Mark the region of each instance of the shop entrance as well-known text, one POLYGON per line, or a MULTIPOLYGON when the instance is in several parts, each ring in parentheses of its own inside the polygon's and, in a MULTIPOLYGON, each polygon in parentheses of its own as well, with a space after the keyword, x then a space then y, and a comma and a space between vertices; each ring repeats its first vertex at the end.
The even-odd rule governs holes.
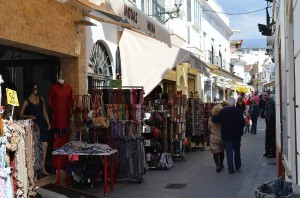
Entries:
MULTIPOLYGON (((28 96, 28 87, 30 83, 34 82, 39 85, 39 95, 43 96, 45 100, 46 104, 48 104, 48 92, 51 84, 57 81, 57 76, 59 69, 60 61, 59 63, 59 58, 42 54, 37 53, 7 46, 0 45, 0 72, 5 80, 15 87, 18 95, 18 99, 21 107, 24 99, 28 96)), ((20 107, 16 109, 16 115, 20 114, 19 113, 20 107)))

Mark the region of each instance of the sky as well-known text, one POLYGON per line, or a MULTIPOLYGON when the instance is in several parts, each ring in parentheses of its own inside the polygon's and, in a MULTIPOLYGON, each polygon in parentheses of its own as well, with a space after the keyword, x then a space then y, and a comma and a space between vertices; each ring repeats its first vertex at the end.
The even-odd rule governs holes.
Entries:
MULTIPOLYGON (((260 43, 265 43, 266 37, 261 35, 261 34, 258 30, 258 23, 262 24, 266 24, 266 10, 261 10, 263 11, 256 12, 252 14, 236 15, 228 15, 230 20, 230 28, 233 30, 241 30, 241 33, 234 33, 232 36, 232 40, 241 40, 239 39, 245 40, 251 41, 260 43)), ((267 6, 267 1, 263 0, 217 0, 222 7, 226 13, 242 13, 249 12, 262 9, 267 6)), ((269 14, 271 11, 269 8, 269 14)))

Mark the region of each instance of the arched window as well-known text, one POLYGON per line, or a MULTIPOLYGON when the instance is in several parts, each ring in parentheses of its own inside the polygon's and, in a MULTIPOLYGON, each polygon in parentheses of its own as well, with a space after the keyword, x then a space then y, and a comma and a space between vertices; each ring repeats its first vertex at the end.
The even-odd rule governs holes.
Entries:
POLYGON ((101 42, 102 41, 97 41, 94 45, 91 51, 89 62, 88 66, 92 68, 95 73, 98 74, 108 77, 110 77, 113 75, 112 71, 111 60, 110 60, 108 52, 106 48, 101 42))

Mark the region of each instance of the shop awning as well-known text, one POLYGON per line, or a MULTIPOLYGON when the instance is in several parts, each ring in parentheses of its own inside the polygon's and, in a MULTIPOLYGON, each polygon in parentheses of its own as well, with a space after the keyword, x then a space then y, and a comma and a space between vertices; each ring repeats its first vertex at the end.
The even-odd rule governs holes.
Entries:
POLYGON ((205 74, 209 75, 206 64, 190 52, 184 49, 173 46, 169 46, 164 43, 157 40, 149 37, 127 29, 124 29, 122 36, 119 43, 122 66, 122 86, 143 86, 145 91, 145 95, 148 95, 159 83, 168 73, 172 69, 177 65, 183 63, 190 63, 192 67, 205 74))
POLYGON ((251 89, 253 91, 254 90, 252 86, 247 85, 240 83, 238 83, 234 85, 235 89, 235 90, 246 93, 251 93, 251 89))
POLYGON ((235 75, 224 69, 220 68, 220 67, 213 64, 208 64, 212 73, 222 77, 224 77, 228 79, 230 79, 236 82, 242 83, 243 82, 243 78, 239 78, 241 77, 235 75))

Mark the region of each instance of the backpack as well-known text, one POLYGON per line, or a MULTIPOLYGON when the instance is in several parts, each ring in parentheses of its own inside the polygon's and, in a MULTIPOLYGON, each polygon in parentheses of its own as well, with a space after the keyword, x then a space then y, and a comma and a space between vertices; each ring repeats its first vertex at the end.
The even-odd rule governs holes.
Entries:
POLYGON ((157 168, 169 170, 169 169, 173 168, 173 161, 172 157, 170 153, 162 153, 162 154, 158 163, 157 168))

